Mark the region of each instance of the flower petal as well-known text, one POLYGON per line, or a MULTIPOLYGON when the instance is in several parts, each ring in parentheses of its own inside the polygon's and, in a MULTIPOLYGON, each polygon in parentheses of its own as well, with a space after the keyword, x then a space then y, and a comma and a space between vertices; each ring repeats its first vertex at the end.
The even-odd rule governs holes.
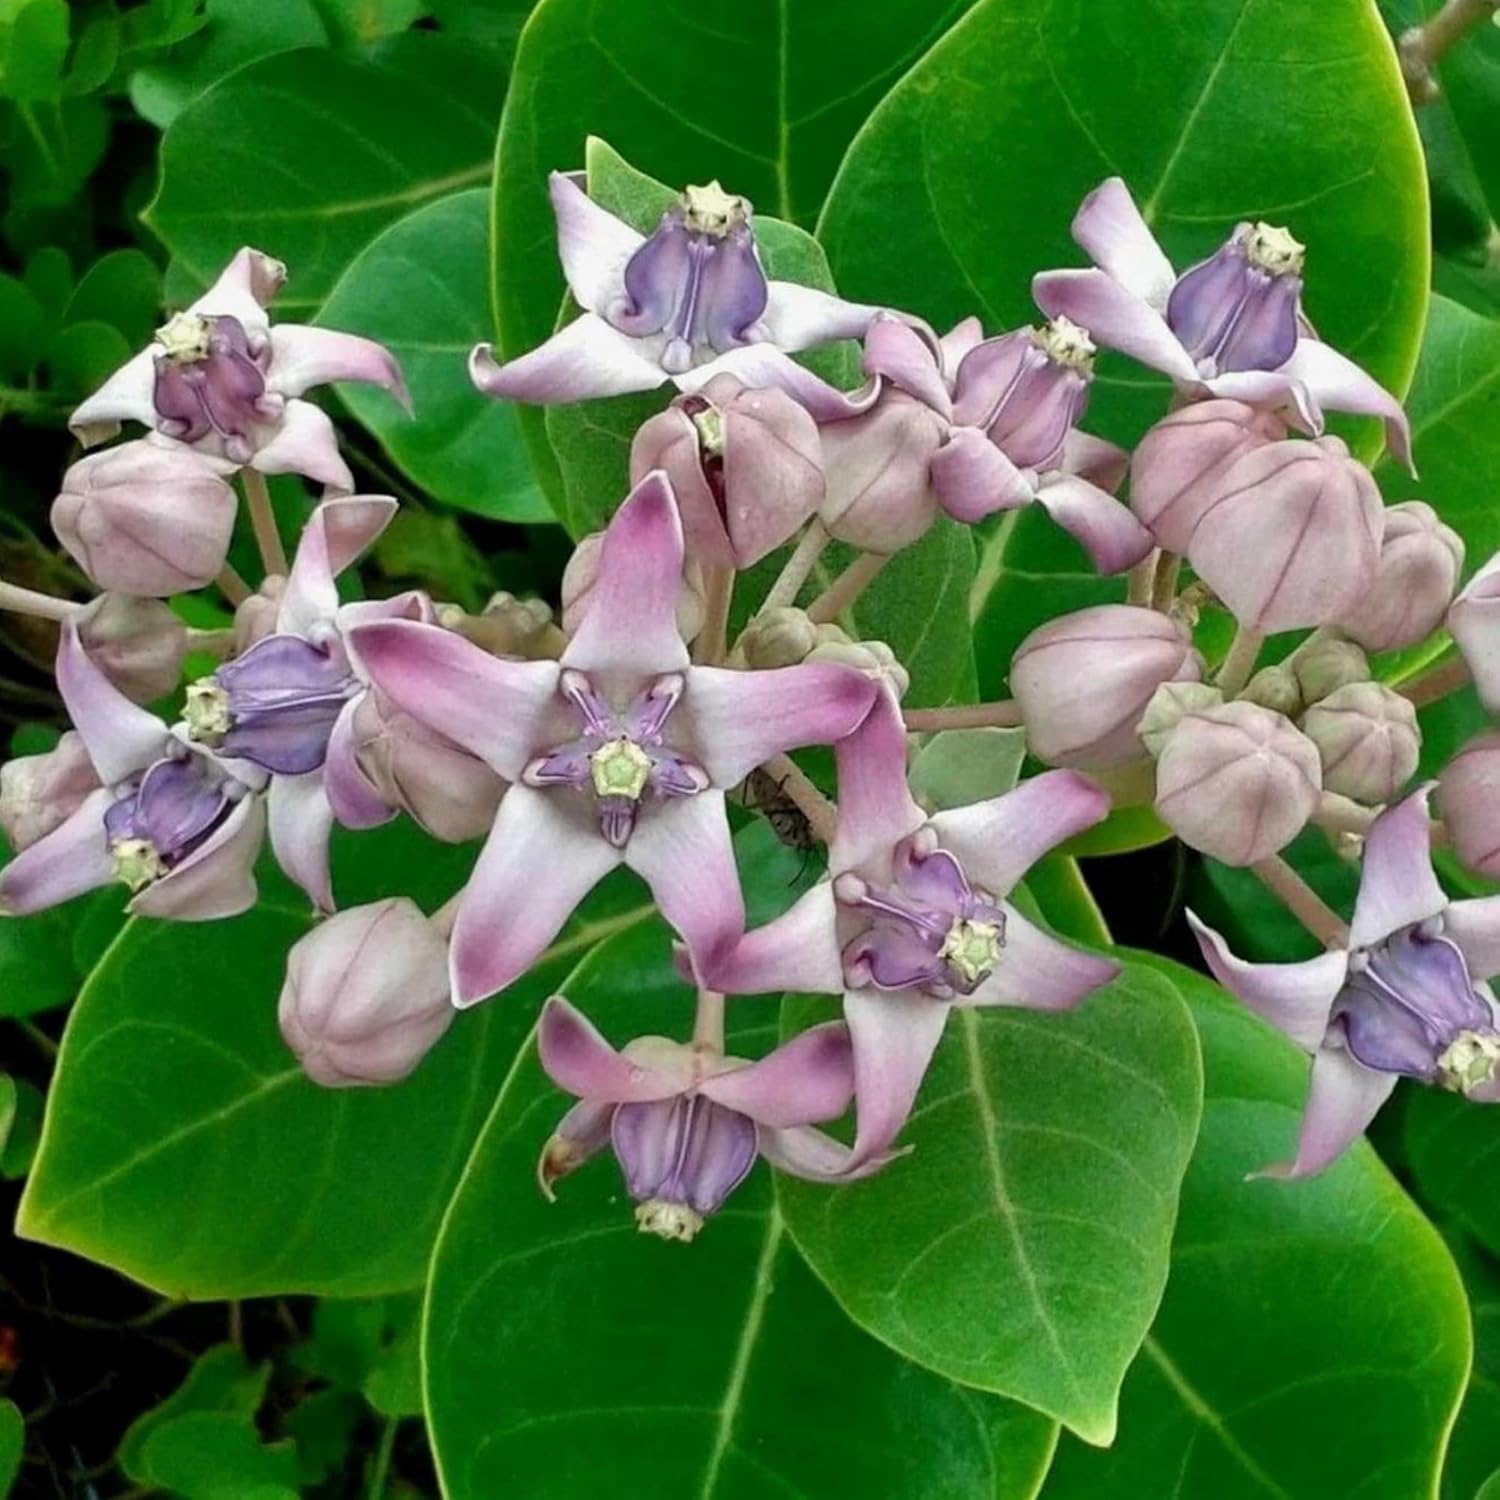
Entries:
POLYGON ((774 920, 745 934, 729 952, 701 969, 702 983, 728 994, 776 995, 789 991, 840 995, 844 986, 832 883, 824 879, 812 887, 786 912, 774 920))
POLYGON ((1073 536, 1089 554, 1100 574, 1122 573, 1142 560, 1155 547, 1152 535, 1127 506, 1087 480, 1055 470, 1044 477, 1036 493, 1037 502, 1045 508, 1054 521, 1073 536))
POLYGON ((695 795, 662 799, 643 811, 623 851, 626 864, 646 881, 663 915, 685 942, 695 973, 712 972, 744 932, 744 906, 722 792, 710 790, 695 795))
POLYGON ((1347 953, 1339 951, 1325 953, 1309 960, 1287 963, 1252 963, 1239 959, 1229 949, 1224 939, 1189 910, 1186 914, 1209 969, 1218 982, 1277 1029, 1311 1053, 1320 1048, 1327 1031, 1331 1008, 1346 979, 1348 967, 1347 953))
POLYGON ((735 348, 710 361, 674 376, 675 385, 686 394, 698 393, 719 375, 731 374, 747 387, 779 389, 802 405, 817 422, 833 422, 860 414, 874 404, 881 390, 880 382, 871 380, 854 392, 842 392, 791 358, 772 343, 762 342, 735 348))
POLYGON ((335 818, 342 826, 353 829, 367 829, 382 825, 396 816, 396 810, 383 799, 361 769, 358 760, 354 717, 364 698, 361 693, 344 705, 330 735, 323 771, 325 790, 335 818))
POLYGON ((829 662, 753 671, 693 666, 679 712, 687 718, 695 752, 716 787, 731 788, 774 755, 803 746, 834 744, 853 731, 870 711, 879 690, 874 680, 852 667, 829 662))
POLYGON ((1036 861, 1059 844, 1103 820, 1110 810, 1110 797, 1093 780, 1072 770, 1050 770, 1022 782, 1009 792, 989 800, 936 813, 931 820, 940 847, 949 851, 962 865, 971 883, 999 898, 1006 897, 1036 861))
POLYGON ((462 898, 449 951, 455 1005, 466 1007, 512 983, 537 960, 590 889, 621 861, 621 853, 581 819, 570 816, 565 793, 542 791, 518 783, 506 791, 494 825, 462 898))
POLYGON ((266 831, 266 811, 262 797, 246 795, 208 840, 160 880, 145 888, 129 904, 127 910, 133 914, 187 921, 208 921, 237 915, 254 906, 257 896, 254 865, 266 831))
POLYGON ((1458 945, 1474 978, 1488 979, 1500 973, 1500 895, 1457 901, 1450 904, 1444 914, 1444 933, 1458 945))
POLYGON ((907 741, 900 710, 893 696, 885 690, 879 692, 863 723, 835 746, 838 783, 838 814, 835 834, 829 852, 829 867, 834 873, 869 868, 869 876, 877 885, 888 878, 894 846, 927 820, 908 789, 906 761, 907 741))
POLYGON ((1198 383, 1200 389, 1217 398, 1238 401, 1265 411, 1274 411, 1310 436, 1322 435, 1326 424, 1323 412, 1317 400, 1305 383, 1290 374, 1287 367, 1277 370, 1264 371, 1254 370, 1229 372, 1198 383))
POLYGON ((299 324, 279 324, 270 330, 272 357, 266 388, 288 397, 301 397, 310 387, 340 381, 374 384, 388 391, 409 413, 412 403, 398 362, 386 347, 371 339, 331 329, 299 324))
POLYGON ((983 340, 982 324, 978 318, 972 315, 963 319, 939 339, 943 374, 950 383, 965 355, 983 340))
POLYGON ((567 403, 656 389, 668 376, 650 352, 652 343, 623 334, 594 313, 586 312, 532 351, 501 364, 495 358, 491 344, 481 343, 470 352, 468 368, 471 380, 480 391, 493 397, 535 404, 567 403))
POLYGON ((906 322, 889 313, 879 313, 871 323, 865 337, 862 368, 867 376, 884 378, 946 417, 952 416, 952 400, 931 346, 906 322))
POLYGON ((114 793, 102 787, 88 795, 78 808, 55 829, 26 848, 0 870, 0 914, 22 916, 56 906, 82 893, 110 884, 114 879, 113 862, 103 820, 106 810, 117 800, 114 793))
POLYGON ((266 329, 268 322, 265 310, 286 280, 286 268, 283 263, 249 246, 244 246, 238 250, 216 280, 187 310, 192 313, 216 316, 234 316, 247 330, 266 329))
POLYGON ((1048 934, 1006 904, 1004 941, 998 966, 971 995, 954 1000, 956 1005, 1003 1005, 1050 1011, 1070 1010, 1097 989, 1114 980, 1121 967, 1114 961, 1071 947, 1048 934))
POLYGON ((724 1106, 749 1116, 761 1125, 780 1128, 816 1123, 834 1119, 845 1112, 853 1095, 854 1080, 852 1047, 847 1026, 840 1021, 810 1028, 753 1064, 713 1075, 702 1082, 698 1091, 724 1106))
POLYGON ((1414 474, 1409 423, 1401 404, 1382 386, 1356 364, 1327 344, 1304 336, 1298 342, 1291 358, 1280 372, 1302 383, 1320 405, 1336 410, 1380 418, 1384 424, 1387 446, 1400 463, 1414 474))
POLYGON ((582 620, 562 656, 562 665, 588 673, 620 673, 636 678, 679 671, 688 665, 688 653, 677 623, 677 607, 682 588, 684 545, 680 516, 670 482, 661 470, 649 472, 633 489, 607 526, 602 542, 597 576, 582 620))
POLYGON ((515 781, 539 747, 538 738, 545 715, 557 699, 558 665, 554 662, 521 662, 498 659, 457 635, 435 626, 409 620, 388 620, 358 625, 351 633, 351 642, 372 682, 399 707, 488 763, 504 780, 515 781))
POLYGON ((1198 382, 1197 368, 1160 313, 1102 270, 1062 270, 1039 273, 1032 282, 1034 300, 1051 317, 1065 316, 1084 327, 1097 343, 1112 347, 1182 383, 1191 384, 1198 382))
POLYGON ((588 1018, 560 994, 547 1000, 538 1023, 538 1049, 542 1066, 555 1084, 580 1099, 595 1103, 652 1102, 674 1097, 684 1091, 686 1080, 646 1066, 614 1049, 588 1018))
POLYGON ((1314 1055, 1308 1099, 1302 1123, 1296 1157, 1292 1163, 1267 1168, 1255 1176, 1295 1179, 1312 1175, 1327 1167, 1360 1137, 1393 1091, 1398 1075, 1369 1070, 1342 1049, 1322 1048, 1314 1055))
POLYGON ((644 237, 625 222, 593 201, 585 191, 584 174, 550 173, 549 194, 557 223, 557 248, 563 271, 574 300, 587 312, 600 312, 622 294, 625 264, 644 242, 644 237))
POLYGON ((399 509, 396 500, 386 496, 346 496, 324 501, 312 513, 300 539, 277 615, 278 631, 306 636, 317 623, 333 620, 340 606, 334 579, 379 537, 399 509))
POLYGON ((90 447, 117 435, 123 421, 136 421, 154 429, 157 419, 154 400, 155 362, 153 346, 149 346, 133 356, 72 412, 69 421, 70 429, 84 447, 90 447))
POLYGON ((1116 494, 1130 466, 1130 453, 1122 447, 1073 427, 1066 436, 1059 466, 1064 473, 1083 478, 1110 494, 1116 494))
POLYGON ((806 1180, 835 1184, 855 1181, 869 1176, 906 1151, 894 1151, 874 1156, 855 1166, 852 1149, 812 1125, 782 1129, 762 1126, 758 1133, 761 1155, 776 1169, 806 1180))
POLYGON ((855 990, 845 995, 845 1012, 853 1047, 856 1097, 856 1138, 848 1167, 851 1171, 884 1154, 904 1125, 948 1019, 949 1005, 913 991, 886 993, 874 990, 855 990))
POLYGON ((772 280, 768 282, 768 301, 761 321, 769 334, 769 341, 782 351, 791 354, 832 341, 862 338, 881 309, 875 306, 852 303, 824 291, 791 282, 772 280))
POLYGON ((1071 224, 1072 238, 1104 272, 1156 310, 1163 312, 1177 278, 1174 269, 1140 213, 1124 181, 1118 176, 1108 179, 1084 198, 1071 224))
POLYGON ((995 511, 1017 509, 1031 502, 1035 494, 1030 480, 980 429, 972 427, 955 427, 930 461, 929 472, 933 489, 942 508, 957 521, 972 525, 995 511))
POLYGON ((163 721, 126 697, 99 669, 83 647, 76 623, 70 620, 62 629, 55 669, 58 689, 100 779, 106 786, 113 786, 144 770, 161 756, 169 733, 163 721))
POLYGON ((324 787, 322 768, 300 775, 274 777, 268 795, 269 831, 272 850, 283 872, 305 891, 322 913, 335 910, 330 877, 329 846, 334 813, 324 787))
POLYGON ((339 451, 337 434, 328 415, 312 403, 298 399, 287 400, 279 427, 270 441, 256 451, 251 460, 251 467, 267 475, 294 473, 311 479, 340 494, 348 494, 353 488, 353 477, 339 451))
POLYGON ((1448 903, 1431 866, 1428 800, 1432 783, 1422 786, 1375 819, 1365 841, 1359 890, 1351 925, 1350 944, 1355 949, 1373 944, 1399 929, 1442 913, 1448 903))

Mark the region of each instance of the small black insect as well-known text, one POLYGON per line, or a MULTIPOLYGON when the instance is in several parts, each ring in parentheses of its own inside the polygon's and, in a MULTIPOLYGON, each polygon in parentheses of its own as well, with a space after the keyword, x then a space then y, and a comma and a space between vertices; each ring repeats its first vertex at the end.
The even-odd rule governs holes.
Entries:
POLYGON ((802 853, 805 858, 793 881, 800 879, 806 868, 807 857, 818 845, 819 841, 808 818, 784 789, 784 781, 778 781, 766 770, 758 768, 748 775, 742 787, 740 800, 745 807, 765 818, 777 839, 782 845, 802 853))

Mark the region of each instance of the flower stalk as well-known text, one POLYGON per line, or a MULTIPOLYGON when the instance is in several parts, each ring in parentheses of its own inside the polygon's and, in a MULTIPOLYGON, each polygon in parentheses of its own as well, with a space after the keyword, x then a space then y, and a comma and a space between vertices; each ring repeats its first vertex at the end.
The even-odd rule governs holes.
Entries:
POLYGON ((1241 624, 1237 630, 1215 680, 1216 685, 1226 698, 1231 698, 1239 692, 1250 678, 1264 641, 1264 635, 1241 624))
POLYGON ((1023 723, 1019 705, 1013 700, 1002 700, 994 702, 971 705, 953 705, 936 708, 903 710, 904 721, 908 732, 935 732, 944 730, 989 727, 1015 727, 1023 723))
POLYGON ((0 610, 29 615, 33 617, 61 621, 70 618, 81 606, 75 603, 4 581, 0 579, 0 610))
POLYGON ((1277 854, 1251 864, 1250 869, 1272 893, 1278 897, 1304 927, 1328 949, 1337 949, 1348 945, 1349 929, 1341 917, 1331 909, 1288 863, 1277 854))
POLYGON ((1470 681, 1470 674, 1463 657, 1454 655, 1426 669, 1404 682, 1396 685, 1396 690, 1416 707, 1420 708, 1434 702, 1463 687, 1470 681))
POLYGON ((1434 101, 1442 93, 1434 71, 1445 54, 1471 30, 1495 14, 1500 7, 1500 0, 1449 0, 1422 25, 1408 29, 1399 37, 1398 48, 1402 75, 1413 106, 1420 106, 1434 101))
POLYGON ((855 602, 878 574, 891 561, 891 554, 866 552, 858 556, 807 609, 808 618, 816 624, 830 623, 855 602))
POLYGON ((831 540, 826 529, 815 517, 808 525, 761 605, 759 613, 793 604, 814 567, 831 540))
POLYGON ((284 576, 289 572, 288 559, 279 532, 265 476, 254 469, 244 468, 240 475, 249 516, 265 574, 284 576))

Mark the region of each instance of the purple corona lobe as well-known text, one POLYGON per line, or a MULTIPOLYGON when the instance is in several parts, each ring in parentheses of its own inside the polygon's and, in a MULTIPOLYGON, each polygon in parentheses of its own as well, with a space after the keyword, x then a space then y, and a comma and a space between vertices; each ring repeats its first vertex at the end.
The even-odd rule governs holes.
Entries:
POLYGON ((137 786, 111 805, 104 814, 104 833, 114 859, 116 877, 136 891, 165 874, 202 845, 226 818, 235 800, 228 795, 228 783, 216 777, 207 762, 195 756, 184 758, 164 758, 148 768, 137 786))
POLYGON ((162 352, 156 354, 153 399, 162 432, 180 441, 194 444, 213 432, 225 441, 225 455, 238 462, 247 461, 253 450, 252 434, 255 426, 274 419, 280 412, 266 408, 266 371, 270 357, 270 344, 263 340, 258 351, 252 349, 244 326, 236 317, 179 314, 160 330, 156 338, 162 352))
POLYGON ((751 1170, 757 1155, 756 1129, 753 1120, 700 1094, 680 1094, 674 1098, 644 1103, 622 1103, 614 1111, 610 1137, 631 1197, 639 1204, 637 1219, 667 1220, 685 1208, 701 1218, 714 1213, 751 1170))

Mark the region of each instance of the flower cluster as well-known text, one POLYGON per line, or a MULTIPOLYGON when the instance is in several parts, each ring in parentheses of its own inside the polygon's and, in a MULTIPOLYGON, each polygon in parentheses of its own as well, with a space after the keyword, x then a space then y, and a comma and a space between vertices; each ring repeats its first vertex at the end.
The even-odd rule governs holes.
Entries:
MULTIPOLYGON (((1500 968, 1500 910, 1490 901, 1447 903, 1431 871, 1426 789, 1396 801, 1419 763, 1418 694, 1377 679, 1368 656, 1422 642, 1446 621, 1489 708, 1500 707, 1500 559, 1457 596, 1463 544, 1421 501, 1385 508, 1367 469, 1324 426, 1325 408, 1381 418, 1392 453, 1409 462, 1407 422, 1392 396, 1313 333, 1301 306, 1305 249, 1282 227, 1244 223, 1202 264, 1174 271, 1119 179, 1089 195, 1073 226, 1094 267, 1041 273, 1031 289, 1045 321, 988 337, 971 317, 940 337, 918 317, 767 277, 750 204, 715 184, 687 188, 643 235, 559 173, 550 182, 563 270, 581 314, 542 346, 504 363, 484 344, 469 359, 474 384, 493 397, 549 404, 675 386, 631 444, 629 492, 602 532, 580 540, 564 580, 560 627, 545 606, 500 595, 480 617, 420 594, 342 603, 335 582, 390 522, 395 500, 355 494, 330 421, 302 395, 325 380, 368 380, 405 399, 396 361, 367 339, 267 321, 284 268, 250 248, 73 415, 74 431, 94 443, 134 420, 151 431, 75 463, 53 509, 58 538, 104 594, 76 607, 0 584, 0 604, 60 619, 57 682, 74 727, 50 753, 11 762, 0 777, 0 821, 18 853, 0 874, 3 910, 30 913, 116 880, 145 915, 200 921, 246 910, 262 838, 320 916, 290 955, 279 1020, 310 1076, 324 1084, 389 1083, 412 1071, 462 1009, 506 989, 535 965, 591 888, 622 865, 649 886, 699 1003, 692 1038, 636 1037, 617 1049, 562 996, 545 1005, 537 1034, 543 1067, 576 1101, 541 1152, 543 1191, 609 1143, 645 1230, 689 1240, 763 1155, 777 1169, 822 1182, 850 1182, 889 1163, 953 1006, 1019 1005, 1066 1012, 1115 976, 1114 962, 1058 940, 1008 899, 1036 860, 1131 801, 1146 801, 1185 842, 1221 860, 1296 881, 1275 855, 1310 821, 1366 851, 1354 927, 1304 965, 1248 966, 1199 923, 1206 959, 1224 983, 1315 1055, 1309 1115, 1293 1172, 1319 1170, 1360 1132, 1400 1075, 1492 1098, 1500 1040, 1485 977, 1500 968), (885 565, 944 516, 964 525, 1035 504, 1107 574, 1128 574, 1123 599, 1047 621, 1010 661, 1011 703, 902 711, 910 672, 885 643, 855 636, 848 610, 885 565), (328 859, 332 824, 364 830, 403 812, 440 840, 487 839, 463 891, 430 916, 404 897, 339 911, 328 859), (792 841, 827 845, 827 871, 779 918, 748 929, 728 810, 758 780, 790 808, 792 841), (1001 795, 955 807, 919 802, 907 780, 913 734, 1018 723, 1043 770, 1001 795), (1131 454, 1083 430, 1100 349, 1117 351, 1171 377, 1172 407, 1131 454), (844 1013, 750 1062, 725 1052, 724 997, 789 991, 840 996, 844 1013), (238 608, 214 672, 187 683, 173 724, 141 705, 175 691, 190 637, 163 597, 216 583, 238 608), (291 472, 325 486, 288 565, 262 475, 291 472), (850 338, 861 341, 863 383, 839 390, 792 356, 850 338), (238 475, 266 574, 252 593, 228 566, 238 475), (736 636, 728 630, 737 575, 785 548, 780 573, 736 636), (1210 606, 1233 615, 1235 642, 1211 671, 1192 632, 1210 606), (809 745, 833 747, 833 799, 787 756, 809 745), (804 607, 804 591, 832 543, 855 549, 852 561, 804 607), (854 1105, 853 1144, 821 1129, 854 1105), (1270 636, 1307 633, 1256 669, 1270 636)), ((1460 858, 1500 875, 1500 731, 1469 744, 1443 775, 1438 796, 1460 858)))

